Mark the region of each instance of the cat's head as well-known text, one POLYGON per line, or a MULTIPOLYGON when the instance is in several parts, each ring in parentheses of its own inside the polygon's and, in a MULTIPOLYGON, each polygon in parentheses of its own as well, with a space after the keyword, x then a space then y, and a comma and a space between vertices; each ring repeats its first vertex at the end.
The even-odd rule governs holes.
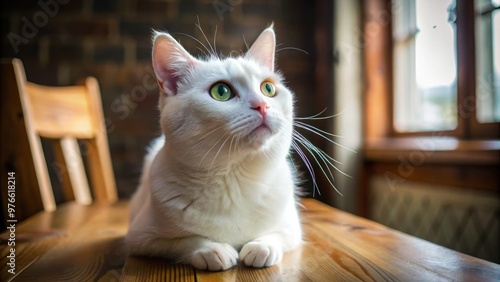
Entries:
POLYGON ((293 116, 293 94, 285 87, 281 75, 275 71, 275 35, 272 26, 264 30, 245 54, 237 57, 220 58, 214 54, 210 57, 203 59, 198 59, 189 54, 169 33, 155 32, 152 56, 154 69, 160 88, 160 100, 161 126, 166 138, 167 146, 184 158, 198 158, 201 165, 241 159, 246 157, 250 154, 263 153, 271 156, 274 152, 287 153, 291 143, 293 116))

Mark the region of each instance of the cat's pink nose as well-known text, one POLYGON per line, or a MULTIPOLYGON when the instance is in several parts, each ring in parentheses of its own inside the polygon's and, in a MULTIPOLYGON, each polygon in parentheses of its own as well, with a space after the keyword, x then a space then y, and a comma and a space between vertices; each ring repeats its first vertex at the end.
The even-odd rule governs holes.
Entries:
POLYGON ((260 112, 260 114, 264 117, 266 114, 268 108, 269 110, 269 104, 264 101, 258 101, 260 102, 253 103, 251 108, 260 112))

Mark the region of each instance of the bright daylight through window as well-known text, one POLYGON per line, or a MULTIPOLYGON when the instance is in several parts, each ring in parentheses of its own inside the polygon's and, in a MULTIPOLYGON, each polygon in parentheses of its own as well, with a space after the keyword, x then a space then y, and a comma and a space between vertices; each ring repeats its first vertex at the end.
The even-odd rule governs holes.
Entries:
POLYGON ((406 0, 397 2, 399 6, 394 12, 393 30, 394 40, 394 124, 397 131, 404 132, 452 130, 457 126, 456 83, 457 79, 455 9, 453 0, 406 0))
POLYGON ((483 123, 500 122, 500 0, 476 0, 475 5, 476 18, 475 22, 476 58, 476 89, 477 117, 478 121, 483 123))

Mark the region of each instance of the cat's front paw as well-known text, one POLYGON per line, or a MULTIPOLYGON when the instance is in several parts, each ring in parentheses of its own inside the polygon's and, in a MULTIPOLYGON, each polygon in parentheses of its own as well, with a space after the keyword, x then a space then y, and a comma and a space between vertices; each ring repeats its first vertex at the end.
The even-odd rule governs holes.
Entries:
POLYGON ((283 254, 281 249, 273 245, 259 242, 250 242, 244 245, 240 253, 240 259, 245 265, 258 268, 267 267, 274 265, 281 261, 283 254))
POLYGON ((238 253, 232 246, 228 244, 214 243, 210 243, 192 253, 191 262, 194 267, 201 270, 220 271, 225 270, 230 268, 237 264, 238 253))

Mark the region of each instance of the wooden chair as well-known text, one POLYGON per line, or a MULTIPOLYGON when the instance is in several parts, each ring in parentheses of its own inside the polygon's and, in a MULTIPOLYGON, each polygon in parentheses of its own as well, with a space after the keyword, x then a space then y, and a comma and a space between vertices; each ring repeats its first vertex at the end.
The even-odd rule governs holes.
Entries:
MULTIPOLYGON (((25 218, 39 210, 52 211, 57 209, 48 169, 53 169, 62 183, 63 197, 67 200, 74 200, 81 204, 90 204, 92 200, 113 202, 117 200, 115 181, 111 163, 98 83, 94 77, 87 77, 83 86, 53 87, 38 85, 27 81, 22 61, 15 59, 1 62, 2 86, 2 175, 6 177, 8 172, 14 172, 15 181, 16 202, 29 203, 28 207, 16 206, 17 217, 25 218), (48 166, 42 148, 41 137, 53 140, 55 161, 48 166), (81 152, 87 159, 92 190, 90 191, 81 152), (83 140, 81 144, 85 150, 81 150, 77 140, 83 140)), ((2 190, 2 194, 8 193, 2 190)))

